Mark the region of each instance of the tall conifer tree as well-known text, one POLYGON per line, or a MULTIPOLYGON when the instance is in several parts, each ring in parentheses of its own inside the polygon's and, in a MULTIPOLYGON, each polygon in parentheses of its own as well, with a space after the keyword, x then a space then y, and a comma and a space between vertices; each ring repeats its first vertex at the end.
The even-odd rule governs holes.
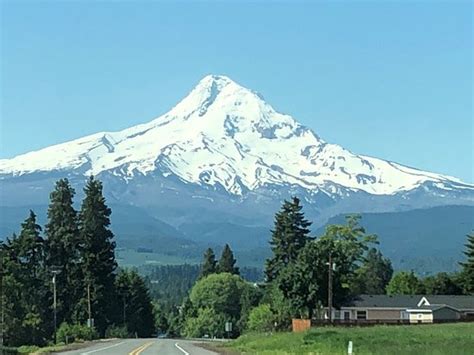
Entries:
POLYGON ((203 278, 211 274, 216 273, 217 269, 216 265, 217 263, 214 252, 212 248, 208 248, 204 254, 204 258, 203 263, 201 268, 201 272, 199 278, 203 278))
POLYGON ((134 270, 123 270, 117 275, 116 286, 120 301, 121 307, 115 310, 123 316, 120 322, 126 326, 128 331, 131 336, 150 337, 154 331, 155 326, 154 322, 153 307, 150 295, 143 278, 134 270), (117 311, 121 308, 122 312, 117 311))
MULTIPOLYGON (((84 291, 81 303, 83 312, 87 312, 90 302, 92 317, 95 321, 95 325, 100 334, 104 334, 107 327, 113 320, 116 312, 113 308, 115 303, 115 292, 114 288, 116 264, 114 235, 109 228, 111 211, 107 204, 102 192, 103 187, 101 182, 91 177, 88 181, 84 189, 85 195, 82 205, 79 218, 80 235, 82 244, 81 251, 82 266, 84 274, 84 291)), ((87 313, 83 313, 82 318, 88 318, 87 313)))
POLYGON ((73 206, 73 199, 75 192, 69 183, 68 179, 60 179, 55 183, 55 188, 50 195, 50 203, 47 214, 48 220, 44 230, 47 237, 47 265, 50 273, 54 269, 59 272, 56 277, 57 289, 57 314, 58 324, 64 321, 71 322, 73 317, 73 310, 77 305, 82 285, 81 282, 82 277, 81 273, 79 249, 80 247, 77 213, 73 206))
POLYGON ((469 294, 474 293, 474 232, 470 233, 472 234, 467 235, 467 242, 465 245, 465 249, 464 253, 466 256, 466 261, 459 264, 462 266, 462 272, 464 287, 465 292, 469 294))
POLYGON ((228 244, 225 244, 225 245, 218 263, 217 268, 217 272, 222 273, 229 273, 239 275, 239 268, 235 266, 236 262, 233 253, 228 244))
POLYGON ((274 228, 272 231, 272 238, 270 242, 273 255, 270 259, 267 259, 265 272, 267 280, 270 282, 277 278, 283 269, 291 263, 295 261, 300 251, 311 238, 309 237, 311 222, 305 219, 300 201, 297 197, 293 197, 291 201, 284 201, 280 211, 275 216, 274 228))
POLYGON ((50 294, 45 272, 44 239, 40 236, 41 228, 36 222, 36 215, 30 210, 30 215, 21 225, 21 231, 19 236, 8 239, 2 247, 2 270, 5 276, 3 282, 4 289, 3 300, 7 339, 11 345, 36 344, 45 344, 50 334, 50 319, 49 298, 50 294))

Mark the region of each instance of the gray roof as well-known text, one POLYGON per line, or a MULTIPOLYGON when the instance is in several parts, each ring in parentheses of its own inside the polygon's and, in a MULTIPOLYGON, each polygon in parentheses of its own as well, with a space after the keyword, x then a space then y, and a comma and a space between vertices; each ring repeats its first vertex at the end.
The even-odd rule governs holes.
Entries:
POLYGON ((425 297, 431 305, 447 305, 461 310, 468 309, 474 309, 474 296, 456 295, 395 295, 391 296, 387 295, 358 295, 347 306, 367 308, 375 307, 392 308, 415 308, 423 297, 425 297))
POLYGON ((436 311, 441 309, 448 308, 453 310, 457 312, 459 312, 459 309, 456 308, 449 305, 443 304, 442 305, 438 305, 422 306, 421 309, 429 309, 433 311, 436 311))

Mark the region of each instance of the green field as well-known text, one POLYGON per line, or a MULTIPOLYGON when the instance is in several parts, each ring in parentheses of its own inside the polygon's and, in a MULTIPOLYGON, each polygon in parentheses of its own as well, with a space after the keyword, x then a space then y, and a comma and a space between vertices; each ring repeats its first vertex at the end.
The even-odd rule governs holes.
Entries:
POLYGON ((337 327, 328 327, 312 328, 309 332, 301 333, 251 334, 242 336, 236 340, 223 346, 243 354, 347 354, 347 347, 349 340, 353 342, 353 355, 370 354, 377 355, 404 354, 434 354, 439 355, 451 354, 455 355, 474 354, 474 323, 458 323, 456 324, 446 324, 398 326, 353 327, 347 328, 337 327))

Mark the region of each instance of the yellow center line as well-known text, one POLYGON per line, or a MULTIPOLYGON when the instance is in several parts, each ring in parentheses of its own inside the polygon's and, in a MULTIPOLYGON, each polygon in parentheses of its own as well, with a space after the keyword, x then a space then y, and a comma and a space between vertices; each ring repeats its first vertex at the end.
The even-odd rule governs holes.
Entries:
POLYGON ((130 352, 129 355, 138 355, 142 352, 147 348, 153 344, 155 342, 150 342, 145 344, 144 344, 130 352))

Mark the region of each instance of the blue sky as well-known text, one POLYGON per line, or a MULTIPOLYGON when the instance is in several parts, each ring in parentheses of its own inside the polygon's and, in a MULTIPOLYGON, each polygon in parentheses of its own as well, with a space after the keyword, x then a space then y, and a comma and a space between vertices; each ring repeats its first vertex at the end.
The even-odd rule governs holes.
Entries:
POLYGON ((258 91, 278 110, 291 115, 328 141, 339 144, 357 153, 380 157, 423 169, 456 176, 470 182, 474 182, 473 141, 472 4, 468 2, 401 2, 292 2, 262 3, 202 2, 198 3, 135 1, 65 1, 5 1, 1 2, 1 129, 0 157, 5 158, 99 131, 117 130, 150 120, 171 108, 206 74, 225 74, 241 84, 258 91))

